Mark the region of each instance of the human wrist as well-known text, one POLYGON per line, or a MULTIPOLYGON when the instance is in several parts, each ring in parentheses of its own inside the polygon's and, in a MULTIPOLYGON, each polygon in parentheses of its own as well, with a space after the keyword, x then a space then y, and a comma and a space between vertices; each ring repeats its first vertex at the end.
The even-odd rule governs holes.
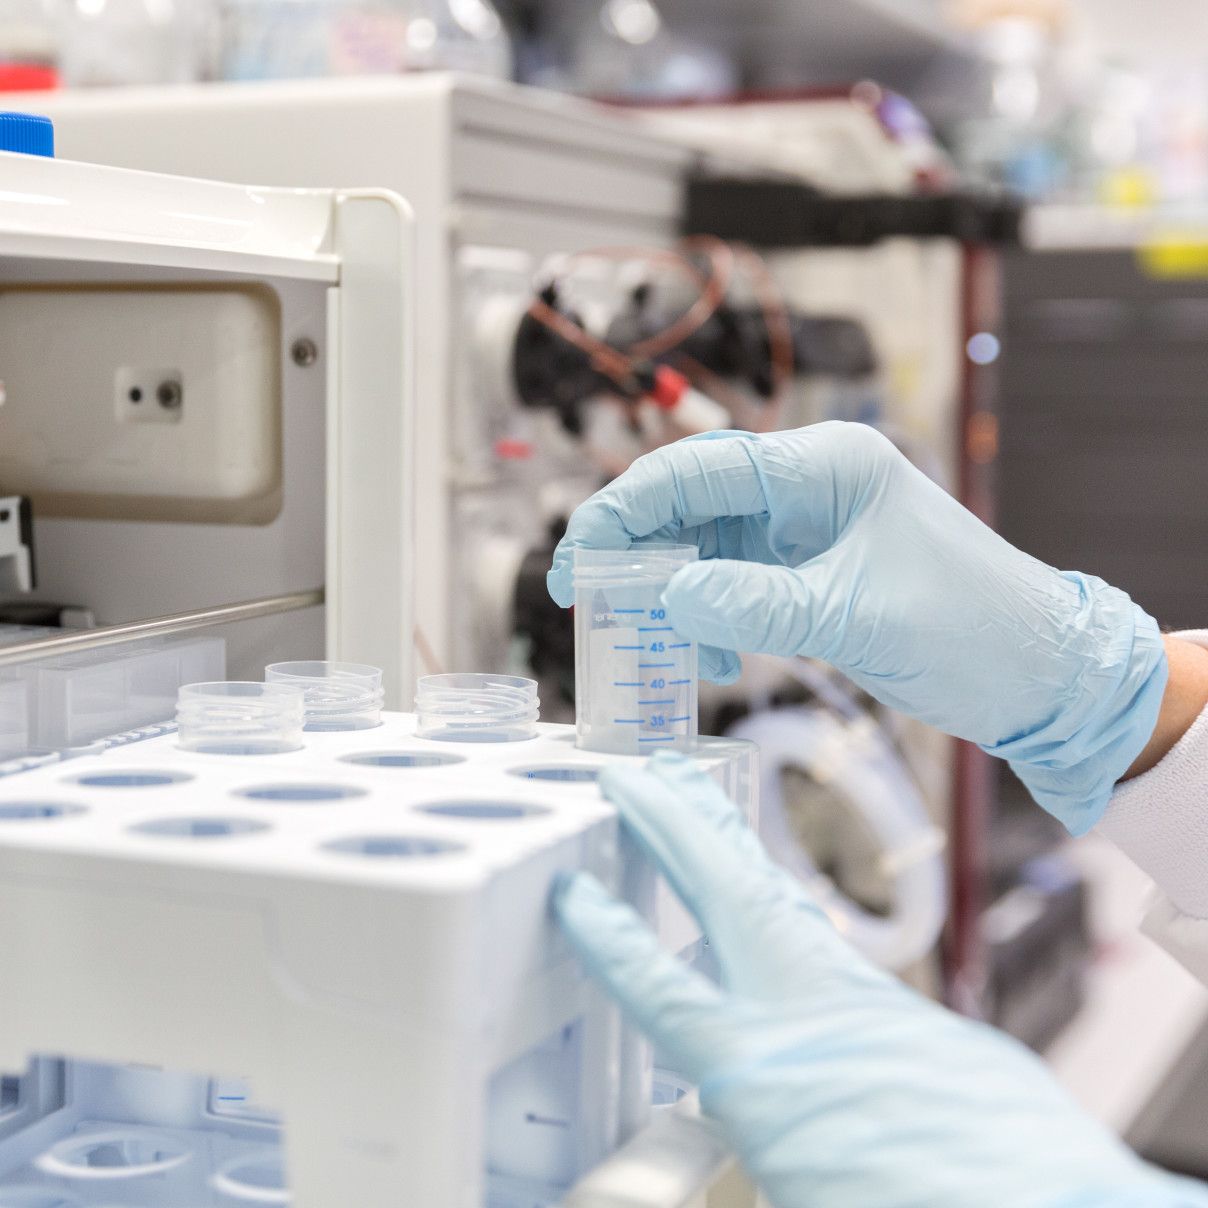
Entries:
POLYGON ((1208 705, 1208 649, 1173 635, 1163 637, 1169 672, 1157 721, 1146 745, 1121 778, 1126 781, 1151 770, 1179 741, 1208 705))
POLYGON ((1037 802, 1076 835, 1084 833, 1100 821, 1117 782, 1127 773, 1154 735, 1168 682, 1168 661, 1164 642, 1157 623, 1121 591, 1093 577, 1064 571, 1062 577, 1078 585, 1081 603, 1077 632, 1084 640, 1080 647, 1066 651, 1063 637, 1055 653, 1054 669, 1069 677, 1063 683, 1053 680, 1060 695, 1052 710, 1035 727, 983 750, 1007 760, 1037 802))

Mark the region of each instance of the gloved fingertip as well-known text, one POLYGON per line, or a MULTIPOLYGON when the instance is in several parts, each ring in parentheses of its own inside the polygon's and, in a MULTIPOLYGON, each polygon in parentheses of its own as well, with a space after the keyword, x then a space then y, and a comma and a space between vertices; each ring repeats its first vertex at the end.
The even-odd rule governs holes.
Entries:
POLYGON ((720 558, 686 565, 673 576, 663 594, 668 619, 677 633, 701 643, 728 650, 788 655, 802 652, 802 641, 810 632, 810 600, 800 572, 786 566, 720 558))
POLYGON ((689 757, 680 752, 672 750, 660 750, 650 757, 647 766, 652 769, 662 766, 677 766, 690 763, 689 757))
POLYGON ((691 598, 696 589, 713 575, 716 569, 715 560, 707 559, 690 562, 680 568, 673 574, 664 591, 663 598, 665 603, 671 604, 673 599, 683 601, 685 597, 691 598))
POLYGON ((651 767, 651 773, 677 794, 689 809, 701 819, 715 826, 727 825, 735 820, 741 820, 741 814, 736 805, 729 799, 708 770, 696 760, 684 759, 676 763, 663 763, 651 767))
POLYGON ((637 768, 621 766, 610 766, 603 769, 599 776, 598 783, 602 794, 606 799, 615 803, 619 799, 631 795, 640 785, 640 780, 645 774, 637 768))
POLYGON ((685 754, 672 751, 660 751, 648 761, 647 766, 650 773, 665 781, 670 780, 680 781, 686 778, 695 778, 700 775, 709 778, 699 761, 685 754))
POLYGON ((570 560, 555 554, 555 559, 546 577, 547 589, 552 599, 562 608, 569 608, 573 602, 574 596, 570 560))
POLYGON ((607 891, 595 876, 588 872, 563 870, 555 874, 551 889, 551 903, 556 914, 561 918, 565 918, 569 909, 573 910, 576 906, 604 901, 608 899, 607 891))
POLYGON ((748 430, 732 429, 717 429, 704 432, 694 433, 682 438, 679 443, 684 444, 691 442, 711 441, 725 439, 758 440, 757 434, 748 430))
POLYGON ((742 675, 742 664, 738 654, 715 646, 702 645, 698 647, 699 669, 701 677, 713 683, 724 686, 736 682, 742 675))
MULTIPOLYGON (((661 597, 670 621, 676 632, 684 637, 702 642, 702 646, 717 628, 719 605, 724 616, 724 602, 730 590, 730 580, 734 577, 733 563, 714 560, 692 562, 680 568, 670 579, 661 597)), ((723 669, 719 659, 719 670, 723 669)))

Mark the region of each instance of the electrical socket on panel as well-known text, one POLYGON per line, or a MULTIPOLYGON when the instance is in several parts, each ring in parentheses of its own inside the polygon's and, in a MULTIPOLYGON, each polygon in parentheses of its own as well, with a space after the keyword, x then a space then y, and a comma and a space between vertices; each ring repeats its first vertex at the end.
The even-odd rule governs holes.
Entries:
POLYGON ((139 423, 180 423, 183 414, 184 388, 183 375, 177 370, 121 367, 115 373, 115 412, 118 422, 139 423))
POLYGON ((0 290, 0 365, 4 365, 5 403, 0 409, 0 479, 8 489, 30 497, 37 515, 262 524, 270 522, 281 506, 281 341, 279 300, 264 287, 112 285, 11 286, 0 290))

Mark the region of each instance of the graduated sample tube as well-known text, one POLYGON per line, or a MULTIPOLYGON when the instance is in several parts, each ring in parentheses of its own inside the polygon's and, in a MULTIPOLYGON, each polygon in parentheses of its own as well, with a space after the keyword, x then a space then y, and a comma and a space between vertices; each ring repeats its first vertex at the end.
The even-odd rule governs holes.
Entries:
POLYGON ((661 597, 673 573, 698 558, 695 546, 639 545, 624 551, 576 550, 574 568, 575 604, 577 746, 587 749, 618 754, 648 754, 660 749, 686 749, 694 745, 698 726, 696 645, 677 634, 669 623, 661 597))

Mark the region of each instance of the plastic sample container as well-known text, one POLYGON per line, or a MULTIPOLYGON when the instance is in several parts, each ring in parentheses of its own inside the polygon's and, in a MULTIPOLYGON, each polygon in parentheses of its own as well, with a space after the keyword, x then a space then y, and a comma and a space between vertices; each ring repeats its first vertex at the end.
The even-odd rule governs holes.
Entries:
POLYGON ((303 690, 305 701, 305 729, 309 731, 337 731, 367 729, 380 725, 384 694, 381 669, 367 665, 329 661, 294 661, 268 665, 265 675, 266 682, 297 686, 303 690))
MULTIPOLYGON (((0 672, 0 760, 26 753, 34 744, 29 684, 21 668, 10 668, 0 672)), ((56 635, 62 631, 49 628, 0 623, 0 648, 56 635)))
POLYGON ((511 742, 535 737, 539 715, 539 703, 536 681, 521 677, 483 673, 454 673, 422 677, 418 682, 416 695, 417 735, 424 738, 460 742, 511 742))
POLYGON ((94 740, 171 719, 181 685, 219 679, 226 671, 226 642, 221 638, 201 637, 168 641, 150 641, 122 648, 102 649, 30 664, 25 672, 31 683, 35 746, 53 750, 82 746, 94 740))
POLYGON ((0 760, 25 753, 31 747, 28 695, 28 687, 22 679, 0 679, 0 760))
POLYGON ((698 731, 697 646, 674 632, 661 599, 670 577, 699 556, 692 546, 640 545, 625 551, 577 550, 574 563, 577 745, 588 750, 629 755, 648 754, 664 748, 685 750, 692 748, 698 731))
POLYGON ((303 744, 305 701, 303 690, 298 686, 275 683, 226 681, 189 684, 180 688, 177 708, 178 742, 182 749, 212 754, 243 755, 282 753, 299 749, 303 744))

